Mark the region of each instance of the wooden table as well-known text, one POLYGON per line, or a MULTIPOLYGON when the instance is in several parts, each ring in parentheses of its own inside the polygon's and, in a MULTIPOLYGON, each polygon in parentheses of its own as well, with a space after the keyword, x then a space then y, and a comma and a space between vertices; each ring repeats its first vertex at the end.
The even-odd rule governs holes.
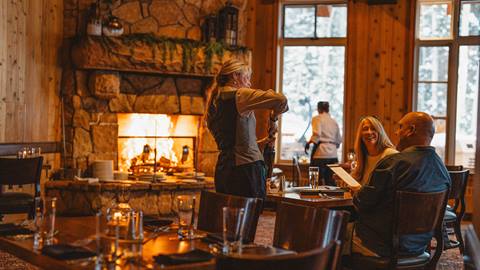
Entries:
POLYGON ((344 196, 330 196, 327 198, 322 198, 318 195, 303 195, 288 188, 285 192, 279 193, 268 193, 266 197, 267 201, 272 201, 276 203, 281 202, 288 202, 296 204, 300 204, 308 206, 326 208, 345 207, 353 205, 352 199, 350 193, 345 193, 344 196))
MULTIPOLYGON (((145 263, 143 267, 136 265, 122 265, 121 269, 156 269, 161 267, 153 262, 153 256, 160 254, 170 254, 187 252, 193 249, 199 249, 209 251, 208 244, 200 240, 192 240, 180 241, 175 231, 161 233, 155 236, 152 232, 145 232, 145 240, 150 239, 142 248, 142 256, 145 263)), ((46 269, 58 270, 71 269, 94 269, 94 262, 84 266, 68 264, 66 261, 57 260, 47 256, 42 255, 40 252, 33 249, 33 239, 21 240, 15 240, 8 238, 0 237, 0 249, 24 260, 36 266, 46 269)), ((95 231, 95 217, 61 217, 56 219, 56 228, 59 232, 55 238, 57 243, 71 243, 80 239, 85 239, 94 235, 95 231)), ((211 269, 215 269, 215 258, 207 262, 194 263, 165 267, 161 269, 193 269, 198 270, 211 269)), ((85 246, 93 251, 95 250, 95 243, 85 246)), ((286 252, 283 254, 292 254, 286 252)))

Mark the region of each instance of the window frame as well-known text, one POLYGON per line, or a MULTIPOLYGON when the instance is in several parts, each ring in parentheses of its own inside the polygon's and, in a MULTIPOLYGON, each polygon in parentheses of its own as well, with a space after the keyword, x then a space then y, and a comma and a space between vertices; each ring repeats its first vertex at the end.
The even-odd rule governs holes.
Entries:
MULTIPOLYGON (((455 160, 456 134, 457 93, 458 81, 459 55, 460 46, 480 46, 480 36, 460 36, 459 31, 461 4, 469 2, 468 0, 418 0, 416 6, 415 41, 415 56, 413 72, 413 83, 412 108, 417 111, 418 105, 418 84, 420 84, 418 71, 419 67, 419 52, 421 47, 449 47, 448 66, 447 94, 446 117, 441 117, 433 116, 435 120, 440 119, 444 119, 446 123, 445 156, 444 160, 445 164, 454 164, 455 160), (446 2, 452 2, 451 36, 447 38, 435 38, 419 39, 420 5, 423 3, 433 4, 438 3, 443 3, 446 2)), ((480 119, 477 115, 477 126, 480 119)))
MULTIPOLYGON (((277 41, 278 56, 277 61, 278 65, 277 68, 276 85, 279 92, 283 94, 283 78, 284 56, 284 48, 290 46, 326 46, 330 47, 337 46, 344 47, 345 51, 344 64, 344 84, 343 123, 343 127, 341 131, 343 138, 346 130, 346 108, 345 104, 347 95, 346 94, 347 87, 346 83, 347 67, 347 46, 349 13, 348 4, 348 0, 279 0, 279 16, 278 20, 279 24, 279 33, 277 41), (314 37, 310 38, 284 38, 285 18, 285 10, 286 6, 311 6, 313 5, 326 5, 345 5, 347 8, 346 37, 316 37, 317 31, 316 15, 315 17, 314 37)), ((291 164, 291 159, 281 159, 282 143, 282 138, 281 134, 283 121, 281 116, 278 123, 279 133, 276 142, 276 150, 275 163, 280 164, 291 164)), ((342 156, 345 151, 342 147, 342 156)))

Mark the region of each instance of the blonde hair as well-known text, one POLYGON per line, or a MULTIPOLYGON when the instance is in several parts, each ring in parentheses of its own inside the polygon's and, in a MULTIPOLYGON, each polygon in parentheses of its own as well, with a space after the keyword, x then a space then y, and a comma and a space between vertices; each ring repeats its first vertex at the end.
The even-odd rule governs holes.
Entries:
POLYGON ((251 73, 250 67, 246 64, 236 59, 230 59, 223 63, 222 67, 219 72, 215 77, 212 83, 207 90, 207 104, 205 109, 204 118, 207 122, 209 117, 208 110, 212 104, 216 109, 217 102, 221 92, 222 91, 218 88, 224 86, 233 78, 233 74, 238 74, 251 73))
POLYGON ((357 166, 352 173, 352 177, 359 181, 363 176, 366 159, 368 154, 367 149, 362 139, 362 130, 363 126, 367 121, 370 122, 373 127, 378 134, 378 138, 376 148, 381 154, 386 148, 395 148, 393 144, 386 133, 380 121, 376 117, 372 116, 367 116, 362 119, 359 124, 357 129, 355 142, 354 146, 354 150, 356 154, 357 158, 357 166))

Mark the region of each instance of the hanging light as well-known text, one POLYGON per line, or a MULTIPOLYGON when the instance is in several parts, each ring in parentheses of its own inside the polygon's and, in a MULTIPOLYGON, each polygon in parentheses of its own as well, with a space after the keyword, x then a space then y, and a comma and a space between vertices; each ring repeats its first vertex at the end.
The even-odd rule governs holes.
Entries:
POLYGON ((233 6, 230 0, 229 0, 223 8, 219 11, 218 20, 218 30, 217 37, 219 41, 223 41, 226 44, 232 46, 237 46, 238 28, 238 16, 239 12, 237 8, 233 6))

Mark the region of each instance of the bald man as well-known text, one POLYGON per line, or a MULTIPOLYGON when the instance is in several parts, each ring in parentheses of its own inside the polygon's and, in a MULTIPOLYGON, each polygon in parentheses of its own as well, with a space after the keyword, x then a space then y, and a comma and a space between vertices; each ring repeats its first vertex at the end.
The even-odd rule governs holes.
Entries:
MULTIPOLYGON (((352 252, 370 256, 389 256, 391 252, 392 221, 394 210, 394 196, 396 191, 403 190, 415 192, 435 192, 447 190, 451 184, 448 172, 441 158, 436 154, 435 149, 430 144, 435 132, 433 119, 428 114, 421 112, 412 112, 405 115, 399 122, 399 126, 396 133, 400 138, 397 148, 400 152, 386 157, 378 163, 371 175, 368 185, 364 186, 354 195, 353 202, 358 214, 352 245, 352 252)), ((400 237, 400 255, 413 256, 423 254, 434 233, 425 234, 405 235, 400 237)))

